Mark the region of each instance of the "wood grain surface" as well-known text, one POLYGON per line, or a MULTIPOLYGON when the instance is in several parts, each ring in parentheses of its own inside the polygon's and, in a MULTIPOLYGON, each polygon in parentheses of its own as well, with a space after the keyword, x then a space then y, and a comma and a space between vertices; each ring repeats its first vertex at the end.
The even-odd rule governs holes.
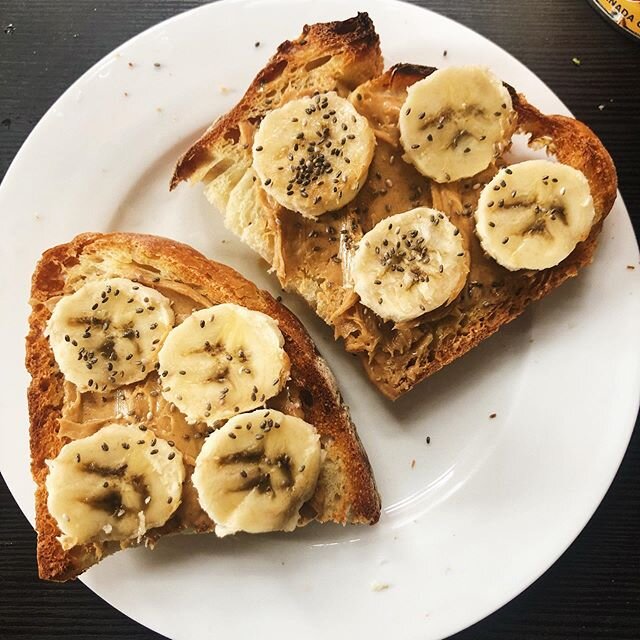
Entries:
MULTIPOLYGON (((640 224, 640 45, 616 32, 599 17, 586 0, 544 0, 513 2, 498 0, 427 0, 416 3, 456 19, 499 44, 539 75, 566 104, 601 137, 617 164, 621 188, 638 237, 640 224), (574 57, 581 59, 580 67, 571 62, 574 57)), ((572 546, 552 568, 519 597, 483 621, 453 637, 457 640, 597 640, 640 640, 640 434, 637 428, 617 477, 594 517, 572 546)), ((0 0, 0 177, 4 175, 12 159, 36 123, 70 83, 113 48, 149 26, 202 3, 176 0, 0 0)), ((79 582, 59 586, 38 581, 35 560, 35 535, 2 481, 0 484, 0 638, 39 638, 147 639, 160 638, 110 607, 79 582)), ((27 425, 11 425, 20 430, 27 425)))

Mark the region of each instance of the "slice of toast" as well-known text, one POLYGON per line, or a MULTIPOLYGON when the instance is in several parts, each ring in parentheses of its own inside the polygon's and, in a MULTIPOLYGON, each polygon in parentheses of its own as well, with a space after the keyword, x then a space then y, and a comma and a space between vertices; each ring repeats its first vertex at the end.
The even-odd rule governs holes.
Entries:
POLYGON ((41 579, 61 581, 75 577, 107 555, 127 546, 142 544, 152 546, 161 536, 183 532, 209 532, 215 525, 199 505, 191 480, 194 460, 208 432, 204 424, 190 426, 190 439, 180 439, 180 433, 172 432, 176 448, 181 451, 187 472, 182 495, 182 504, 162 527, 151 529, 137 541, 92 543, 75 546, 65 552, 57 539, 61 532, 47 508, 47 460, 54 459, 65 443, 98 430, 102 421, 134 424, 143 412, 146 426, 159 437, 168 437, 159 415, 145 414, 149 407, 139 407, 134 399, 143 397, 150 385, 158 385, 158 375, 154 370, 145 380, 127 386, 122 392, 131 411, 121 413, 122 399, 114 400, 120 390, 101 393, 81 393, 60 373, 44 331, 53 308, 61 296, 71 293, 88 281, 113 277, 126 277, 156 289, 172 300, 174 307, 202 308, 221 303, 234 303, 266 314, 277 321, 285 340, 284 348, 291 362, 291 377, 283 391, 266 405, 301 417, 314 426, 319 434, 324 457, 315 493, 301 510, 300 525, 312 521, 363 524, 374 524, 379 518, 380 502, 369 462, 338 390, 335 378, 302 325, 292 313, 229 267, 209 260, 188 246, 163 238, 125 233, 99 234, 88 233, 46 251, 37 266, 32 280, 30 328, 26 341, 26 365, 32 379, 28 392, 32 473, 36 483, 36 515, 38 568, 41 579))
MULTIPOLYGON (((343 338, 346 350, 359 356, 370 379, 383 394, 394 400, 431 374, 456 359, 523 312, 528 303, 538 300, 592 261, 602 223, 616 198, 617 180, 614 164, 598 138, 583 124, 569 117, 542 114, 509 86, 517 119, 517 132, 528 135, 531 148, 544 148, 560 161, 581 170, 589 181, 597 217, 589 237, 556 267, 538 271, 509 271, 484 255, 474 231, 473 214, 481 189, 505 162, 501 158, 479 175, 443 185, 429 180, 402 159, 403 151, 399 141, 398 116, 409 86, 436 70, 428 67, 399 63, 381 75, 374 73, 380 62, 377 46, 367 54, 376 62, 368 69, 372 77, 366 79, 348 95, 356 109, 369 120, 378 142, 366 182, 356 198, 341 210, 325 214, 315 222, 282 207, 266 196, 251 167, 251 143, 258 124, 266 112, 290 99, 318 91, 341 90, 335 70, 314 82, 302 83, 303 71, 289 60, 290 43, 285 43, 231 113, 218 121, 179 161, 171 185, 172 189, 181 181, 204 182, 207 199, 225 215, 225 224, 269 263, 284 287, 303 296, 321 318, 334 328, 336 338, 343 338), (348 261, 358 240, 382 218, 420 206, 434 207, 446 213, 460 230, 471 257, 471 271, 465 287, 452 303, 397 326, 383 320, 361 304, 348 282, 348 261), (275 64, 291 70, 294 75, 276 77, 264 87, 278 100, 270 105, 255 97, 266 71, 275 64)), ((367 18, 361 14, 348 22, 308 26, 294 48, 310 34, 324 28, 340 34, 343 24, 367 24, 367 32, 374 30, 367 18)), ((330 56, 339 45, 320 41, 312 56, 330 56)), ((351 39, 344 36, 344 47, 352 47, 351 39)), ((353 55, 366 55, 354 45, 353 55)))

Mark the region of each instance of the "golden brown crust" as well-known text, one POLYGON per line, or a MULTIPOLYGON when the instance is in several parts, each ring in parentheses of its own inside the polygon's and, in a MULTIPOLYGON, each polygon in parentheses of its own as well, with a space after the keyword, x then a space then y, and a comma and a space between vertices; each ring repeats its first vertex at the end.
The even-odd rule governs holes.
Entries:
POLYGON ((380 503, 369 463, 331 373, 305 329, 293 314, 266 292, 260 290, 231 268, 209 260, 190 247, 170 240, 153 236, 123 233, 99 234, 88 233, 46 251, 37 266, 32 279, 30 329, 26 341, 26 366, 32 378, 28 391, 32 472, 36 485, 36 526, 38 533, 38 564, 40 576, 45 579, 64 580, 77 575, 114 549, 86 545, 64 552, 56 539, 60 532, 46 508, 47 497, 45 483, 47 472, 45 460, 55 458, 62 445, 57 433, 63 398, 63 377, 58 369, 44 331, 50 312, 46 301, 63 294, 66 270, 79 262, 79 256, 117 250, 127 252, 135 262, 158 268, 175 279, 195 287, 215 303, 232 302, 267 314, 277 320, 285 338, 285 348, 291 360, 291 375, 304 390, 303 397, 305 417, 315 425, 321 436, 333 440, 344 473, 341 499, 332 505, 331 510, 316 515, 316 520, 346 523, 375 523, 379 517, 380 503))
POLYGON ((197 169, 209 161, 211 148, 223 138, 237 135, 238 123, 250 119, 260 120, 261 114, 254 108, 263 102, 265 94, 269 93, 271 82, 286 86, 290 75, 295 74, 300 65, 317 64, 318 56, 335 56, 341 58, 339 76, 333 81, 343 83, 347 91, 354 88, 368 77, 368 67, 374 74, 381 71, 381 58, 378 35, 367 13, 358 13, 354 18, 343 21, 305 25, 301 36, 293 41, 285 41, 278 48, 275 54, 255 78, 238 104, 228 113, 216 121, 194 145, 187 150, 179 160, 170 184, 172 190, 183 180, 189 180, 197 169), (360 65, 367 69, 365 78, 361 76, 360 65))

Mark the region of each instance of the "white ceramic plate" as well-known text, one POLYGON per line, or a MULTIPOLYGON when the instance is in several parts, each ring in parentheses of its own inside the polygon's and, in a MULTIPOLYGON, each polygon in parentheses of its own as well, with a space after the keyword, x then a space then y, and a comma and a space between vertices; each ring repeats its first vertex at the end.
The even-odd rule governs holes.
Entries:
MULTIPOLYGON (((226 636, 275 639, 290 631, 304 638, 344 637, 442 638, 484 617, 518 594, 553 563, 587 522, 612 480, 628 442, 638 406, 639 362, 640 269, 628 270, 626 264, 638 264, 638 249, 620 197, 605 225, 595 264, 489 341, 393 405, 372 389, 356 362, 335 345, 328 330, 297 299, 284 298, 305 323, 337 375, 375 469, 385 508, 379 525, 371 528, 311 526, 294 534, 216 540, 213 535, 165 540, 154 553, 139 549, 118 554, 87 573, 82 580, 109 603, 136 620, 172 638, 207 637, 222 629, 226 636), (373 583, 389 585, 385 591, 373 591, 373 583)), ((386 62, 411 61, 440 66, 483 62, 545 111, 567 113, 566 108, 538 78, 500 48, 462 26, 428 11, 386 0, 344 1, 245 0, 205 6, 160 24, 123 45, 92 68, 65 93, 39 123, 12 164, 0 191, 4 233, 0 291, 4 332, 1 407, 3 437, 0 458, 2 472, 24 513, 33 522, 32 483, 29 474, 23 350, 30 273, 42 250, 84 231, 142 231, 176 238, 231 266, 277 295, 278 285, 255 256, 223 229, 221 218, 210 211, 199 188, 181 187, 171 195, 166 188, 175 158, 213 119, 230 108, 279 42, 298 35, 303 23, 348 18, 365 4, 379 31, 386 62)))

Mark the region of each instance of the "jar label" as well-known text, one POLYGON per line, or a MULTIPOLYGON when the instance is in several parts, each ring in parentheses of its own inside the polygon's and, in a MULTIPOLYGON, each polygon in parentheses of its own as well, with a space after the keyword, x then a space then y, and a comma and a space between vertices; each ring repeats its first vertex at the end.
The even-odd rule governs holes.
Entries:
POLYGON ((631 33, 640 36, 640 0, 595 0, 595 3, 599 5, 618 26, 631 33))

